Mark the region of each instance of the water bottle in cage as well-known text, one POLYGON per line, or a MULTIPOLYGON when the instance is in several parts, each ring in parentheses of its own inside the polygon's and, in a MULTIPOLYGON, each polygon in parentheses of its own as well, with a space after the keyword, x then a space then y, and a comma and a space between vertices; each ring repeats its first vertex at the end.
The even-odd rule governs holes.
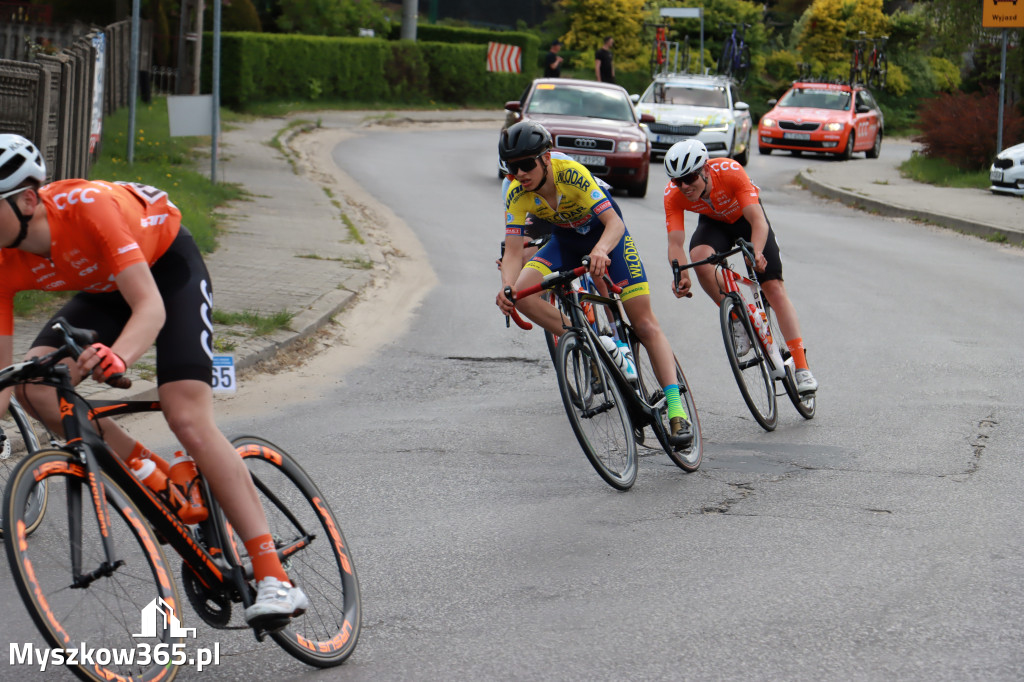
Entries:
POLYGON ((631 382, 637 380, 637 373, 631 351, 626 343, 610 337, 602 335, 600 338, 602 344, 619 368, 631 382))

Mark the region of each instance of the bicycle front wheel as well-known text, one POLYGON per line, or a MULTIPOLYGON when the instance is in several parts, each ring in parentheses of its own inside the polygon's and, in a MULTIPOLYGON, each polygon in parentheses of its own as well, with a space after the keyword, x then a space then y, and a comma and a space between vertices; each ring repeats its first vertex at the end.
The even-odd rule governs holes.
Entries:
POLYGON ((720 75, 731 75, 733 66, 734 52, 733 44, 730 42, 726 42, 717 70, 720 75))
POLYGON ((149 680, 173 680, 178 668, 155 653, 162 650, 173 660, 184 643, 179 599, 172 573, 158 541, 134 503, 105 474, 101 480, 109 513, 103 526, 113 540, 115 565, 107 563, 85 468, 73 454, 59 450, 42 450, 28 455, 12 473, 4 505, 3 529, 10 541, 5 542, 11 571, 24 604, 45 640, 54 648, 81 648, 92 653, 92 661, 66 665, 81 679, 99 682, 116 679, 149 680), (29 536, 24 511, 36 487, 45 483, 49 488, 48 504, 35 532, 29 536))
POLYGON ((720 309, 720 321, 728 358, 742 396, 751 413, 759 424, 767 431, 775 430, 777 422, 777 406, 774 382, 769 372, 763 349, 758 340, 744 308, 733 295, 728 295, 723 298, 720 309), (732 332, 733 318, 747 336, 749 348, 741 354, 732 332))
POLYGON ((611 486, 620 490, 627 490, 634 484, 637 474, 637 453, 632 430, 632 423, 624 403, 623 397, 616 383, 589 343, 575 332, 568 332, 559 339, 556 372, 561 395, 568 417, 578 441, 588 459, 602 478, 611 486))
MULTIPOLYGON (((250 436, 238 436, 231 442, 243 458, 256 486, 275 544, 285 554, 282 563, 291 580, 305 591, 309 600, 309 607, 305 614, 292 620, 288 627, 271 635, 276 642, 291 655, 309 665, 320 667, 331 667, 343 663, 354 651, 361 629, 361 597, 353 562, 340 525, 320 491, 310 477, 283 449, 261 438, 250 436)), ((248 561, 243 543, 237 542, 243 563, 248 561)))
POLYGON ((733 75, 738 85, 743 86, 747 79, 751 64, 750 47, 744 44, 741 48, 735 71, 733 75))
POLYGON ((664 402, 664 390, 657 378, 647 350, 635 335, 630 334, 630 344, 638 375, 638 391, 643 401, 650 406, 658 408, 658 424, 651 425, 658 440, 665 452, 676 465, 688 472, 696 471, 701 464, 703 448, 698 414, 692 392, 677 358, 673 356, 676 372, 676 381, 679 387, 680 396, 692 427, 693 439, 688 446, 677 448, 669 443, 670 428, 668 423, 667 408, 664 402))
POLYGON ((765 299, 764 303, 765 311, 768 317, 772 335, 785 362, 786 376, 782 381, 786 392, 799 414, 806 419, 810 419, 814 417, 816 405, 815 394, 811 393, 804 396, 799 395, 796 390, 795 365, 791 359, 791 354, 786 345, 785 339, 779 327, 777 318, 773 309, 765 299))

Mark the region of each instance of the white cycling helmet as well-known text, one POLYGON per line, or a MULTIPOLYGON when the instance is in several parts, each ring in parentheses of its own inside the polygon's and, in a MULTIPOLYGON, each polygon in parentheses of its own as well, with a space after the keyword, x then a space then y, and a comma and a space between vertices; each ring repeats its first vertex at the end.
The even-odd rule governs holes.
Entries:
POLYGON ((704 144, 695 138, 691 138, 674 144, 665 154, 664 161, 666 172, 670 178, 680 178, 701 170, 709 159, 708 152, 704 144))
POLYGON ((45 161, 39 151, 34 144, 22 136, 14 134, 0 134, 0 193, 8 192, 17 188, 30 178, 41 184, 45 181, 46 175, 45 161))

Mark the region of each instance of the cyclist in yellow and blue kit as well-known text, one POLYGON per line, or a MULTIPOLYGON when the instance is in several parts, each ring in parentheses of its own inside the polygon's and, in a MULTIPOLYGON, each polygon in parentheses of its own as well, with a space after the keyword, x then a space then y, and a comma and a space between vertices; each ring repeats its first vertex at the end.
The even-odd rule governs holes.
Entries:
MULTIPOLYGON (((626 229, 617 205, 596 182, 586 167, 572 160, 551 158, 552 138, 546 129, 533 121, 521 121, 503 131, 499 141, 499 155, 513 177, 505 198, 506 247, 502 263, 502 288, 495 303, 507 315, 514 306, 504 293, 505 286, 511 287, 514 299, 516 291, 538 284, 547 273, 579 264, 583 256, 590 255, 590 274, 596 281, 606 274, 622 289, 621 299, 627 315, 648 352, 655 372, 666 393, 672 444, 679 446, 692 441, 692 429, 679 395, 672 350, 651 308, 647 277, 632 237, 626 229), (552 239, 523 266, 523 232, 528 214, 553 224, 552 239)), ((556 336, 564 334, 563 320, 558 310, 536 296, 517 301, 515 307, 523 314, 556 336)))

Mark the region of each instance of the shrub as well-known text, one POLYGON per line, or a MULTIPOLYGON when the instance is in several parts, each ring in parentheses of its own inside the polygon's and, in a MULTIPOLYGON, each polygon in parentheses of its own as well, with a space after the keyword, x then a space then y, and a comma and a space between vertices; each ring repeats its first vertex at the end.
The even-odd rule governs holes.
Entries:
POLYGON ((765 69, 769 77, 776 80, 783 81, 787 81, 795 79, 798 74, 797 60, 796 55, 788 51, 775 51, 766 58, 765 69))
POLYGON ((885 91, 890 93, 895 96, 901 97, 907 93, 910 89, 910 84, 901 67, 891 63, 887 67, 886 84, 885 91))
MULTIPOLYGON (((922 144, 922 151, 925 156, 944 159, 964 170, 977 170, 988 166, 996 153, 996 134, 998 114, 998 96, 993 90, 980 93, 944 93, 924 104, 919 111, 921 134, 913 139, 922 144)), ((1004 109, 1003 147, 1018 143, 1024 133, 1024 120, 1013 106, 1004 109)))
POLYGON ((929 56, 927 61, 932 77, 932 83, 935 90, 946 92, 952 92, 959 89, 961 82, 960 72, 957 66, 945 58, 929 56))

